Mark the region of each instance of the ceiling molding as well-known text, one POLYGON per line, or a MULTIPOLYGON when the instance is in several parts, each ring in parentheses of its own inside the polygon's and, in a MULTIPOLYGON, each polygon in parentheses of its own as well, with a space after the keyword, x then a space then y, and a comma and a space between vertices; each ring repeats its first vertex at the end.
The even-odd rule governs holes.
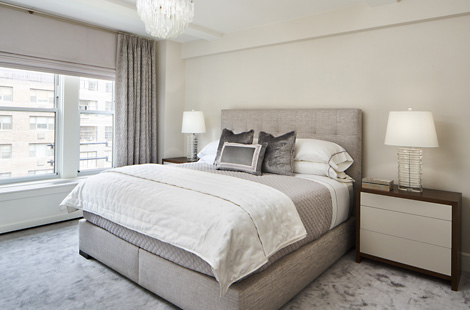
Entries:
POLYGON ((122 0, 105 0, 105 1, 118 5, 128 8, 133 9, 131 10, 136 10, 136 5, 126 1, 122 0))
POLYGON ((198 25, 191 24, 185 29, 184 33, 193 37, 210 41, 219 39, 223 37, 223 33, 217 32, 198 25))

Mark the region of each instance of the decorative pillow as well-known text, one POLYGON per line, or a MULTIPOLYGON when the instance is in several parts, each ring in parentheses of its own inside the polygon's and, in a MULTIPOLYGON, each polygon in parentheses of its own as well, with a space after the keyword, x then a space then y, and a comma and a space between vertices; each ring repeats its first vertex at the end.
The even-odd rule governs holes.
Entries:
POLYGON ((231 130, 225 128, 222 132, 219 142, 217 150, 217 154, 214 163, 215 165, 219 161, 221 152, 225 142, 237 143, 244 144, 250 144, 253 142, 254 130, 246 131, 248 132, 243 132, 238 134, 234 134, 231 130))
POLYGON ((344 172, 339 172, 333 169, 329 164, 325 163, 312 162, 304 161, 294 161, 294 172, 301 174, 310 174, 322 176, 326 176, 341 182, 355 182, 352 178, 344 172))
POLYGON ((218 170, 222 170, 241 171, 257 175, 261 175, 261 168, 266 149, 267 144, 244 144, 225 142, 222 148, 220 158, 216 165, 218 170))
POLYGON ((297 139, 295 149, 295 156, 294 160, 299 161, 307 161, 321 163, 327 163, 338 172, 343 172, 351 166, 354 162, 352 158, 343 147, 335 143, 327 141, 312 139, 297 139))
POLYGON ((294 165, 293 166, 294 156, 294 152, 296 137, 296 132, 292 131, 280 136, 276 137, 268 133, 261 131, 258 138, 258 144, 267 143, 267 147, 263 163, 263 172, 285 175, 293 175, 294 165))

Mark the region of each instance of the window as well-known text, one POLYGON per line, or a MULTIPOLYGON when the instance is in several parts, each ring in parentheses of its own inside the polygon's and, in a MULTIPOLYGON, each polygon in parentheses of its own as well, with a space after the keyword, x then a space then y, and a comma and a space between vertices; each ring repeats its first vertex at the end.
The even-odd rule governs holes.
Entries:
POLYGON ((13 87, 4 86, 0 86, 0 101, 2 101, 11 102, 13 99, 13 87))
POLYGON ((98 81, 97 79, 81 78, 80 79, 80 91, 97 91, 98 89, 98 81))
POLYGON ((109 81, 107 81, 105 85, 106 85, 106 87, 105 91, 108 93, 112 92, 113 90, 113 82, 109 81))
POLYGON ((106 101, 105 104, 105 110, 108 111, 112 111, 114 110, 113 105, 114 104, 110 101, 106 101))
POLYGON ((53 146, 54 145, 50 144, 39 143, 29 144, 29 156, 32 157, 40 158, 45 157, 53 157, 54 155, 53 146))
POLYGON ((54 130, 54 117, 52 116, 31 116, 29 117, 30 123, 30 130, 54 130))
POLYGON ((11 130, 12 128, 12 116, 6 115, 0 115, 0 130, 11 130))
POLYGON ((49 105, 54 104, 54 92, 55 91, 51 90, 30 89, 30 101, 31 103, 44 104, 49 105))
POLYGON ((96 161, 97 156, 97 152, 96 151, 93 151, 89 152, 80 152, 80 168, 81 170, 97 168, 97 159, 96 161))
POLYGON ((4 172, 0 173, 0 179, 6 179, 11 177, 11 172, 4 172))
POLYGON ((55 157, 56 133, 55 128, 57 113, 58 112, 55 101, 56 85, 56 75, 42 72, 4 68, 0 67, 0 85, 2 85, 0 92, 3 99, 0 103, 0 131, 6 130, 10 132, 1 132, 1 140, 2 144, 1 155, 2 160, 8 157, 8 161, 0 163, 0 173, 9 172, 9 177, 5 176, 0 183, 5 183, 7 179, 30 178, 29 171, 47 169, 55 172, 55 157), (33 134, 31 130, 39 131, 33 134), (14 119, 16 126, 12 125, 14 119))
POLYGON ((79 100, 79 106, 80 110, 97 110, 98 102, 93 100, 79 100))
POLYGON ((91 174, 113 166, 114 108, 114 82, 110 80, 53 74, 37 71, 15 69, 0 67, 0 184, 59 177, 71 178, 78 176, 80 172, 91 174), (56 160, 61 160, 60 166, 56 160))
POLYGON ((10 144, 0 144, 0 159, 8 159, 12 157, 12 145, 10 144))
POLYGON ((111 126, 105 126, 105 140, 109 142, 112 141, 113 137, 113 127, 111 126))
POLYGON ((80 87, 79 97, 80 105, 80 171, 91 169, 99 169, 112 167, 113 136, 114 132, 114 109, 113 104, 114 98, 113 92, 108 90, 114 88, 114 82, 105 80, 94 80, 99 86, 97 91, 90 92, 86 85, 92 80, 80 78, 80 85, 85 87, 80 87))
POLYGON ((94 142, 96 141, 97 133, 97 127, 95 126, 81 126, 80 129, 80 145, 85 144, 88 142, 94 142))
POLYGON ((38 170, 30 170, 28 171, 28 175, 37 175, 50 174, 54 173, 54 170, 52 169, 40 169, 38 170))

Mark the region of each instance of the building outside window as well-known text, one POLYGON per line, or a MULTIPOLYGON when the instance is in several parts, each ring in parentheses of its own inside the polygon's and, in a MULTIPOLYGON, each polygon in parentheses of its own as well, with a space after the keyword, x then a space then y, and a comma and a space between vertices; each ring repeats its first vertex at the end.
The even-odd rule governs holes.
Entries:
POLYGON ((80 78, 80 91, 84 90, 87 91, 97 91, 98 89, 98 80, 96 79, 84 78, 80 78))
POLYGON ((44 104, 54 104, 54 91, 52 90, 32 89, 30 89, 30 101, 31 103, 44 104))
POLYGON ((113 102, 109 101, 106 101, 105 104, 105 110, 108 111, 112 111, 114 110, 113 106, 113 102))
POLYGON ((50 73, 6 68, 0 67, 0 91, 3 101, 0 99, 0 141, 7 146, 2 147, 0 163, 0 173, 9 173, 3 178, 18 178, 29 177, 29 170, 48 169, 53 176, 55 169, 55 121, 58 111, 55 100, 56 84, 56 75, 50 73), (30 130, 42 131, 35 134, 30 130))
POLYGON ((0 158, 3 159, 8 159, 12 157, 12 145, 10 144, 0 144, 0 158))
POLYGON ((96 151, 93 151, 89 152, 80 152, 80 168, 81 170, 88 169, 96 169, 97 167, 97 159, 96 161, 97 156, 97 152, 96 151))
POLYGON ((97 134, 97 127, 95 126, 81 126, 80 129, 80 143, 95 142, 96 142, 97 134))
POLYGON ((11 177, 11 172, 2 172, 4 173, 0 173, 0 179, 7 179, 11 177))
POLYGON ((97 110, 98 108, 98 102, 94 100, 79 100, 79 106, 80 110, 97 110))
POLYGON ((13 101, 13 87, 9 86, 0 86, 0 102, 2 101, 9 102, 13 101))
POLYGON ((109 81, 105 83, 105 92, 109 93, 113 92, 113 82, 111 81, 109 81))
POLYGON ((52 169, 41 169, 39 170, 32 170, 28 171, 28 175, 39 175, 50 174, 54 173, 54 170, 52 169))
POLYGON ((112 142, 113 136, 113 127, 111 126, 105 126, 105 140, 109 142, 112 142))
MULTIPOLYGON (((86 87, 81 87, 79 93, 80 106, 87 101, 89 105, 93 101, 93 109, 80 109, 80 171, 91 169, 99 169, 112 167, 112 163, 114 123, 114 94, 108 90, 114 90, 114 82, 107 80, 95 80, 98 86, 97 91, 91 90, 86 87), (98 158, 91 160, 87 160, 87 158, 98 158), (86 156, 86 154, 93 154, 93 156, 86 156)), ((80 78, 80 85, 86 86, 90 79, 86 79, 80 78)))
POLYGON ((11 130, 12 128, 12 116, 8 115, 0 115, 0 130, 11 130))
POLYGON ((50 117, 40 116, 31 116, 29 117, 30 121, 30 130, 54 130, 54 117, 48 116, 50 117))
POLYGON ((39 143, 29 144, 29 156, 32 157, 40 158, 45 157, 53 157, 54 155, 53 146, 50 144, 39 143))

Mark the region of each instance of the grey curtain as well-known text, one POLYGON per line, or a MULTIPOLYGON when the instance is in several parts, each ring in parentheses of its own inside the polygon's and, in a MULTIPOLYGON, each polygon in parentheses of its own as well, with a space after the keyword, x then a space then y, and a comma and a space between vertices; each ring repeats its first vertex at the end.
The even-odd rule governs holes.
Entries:
POLYGON ((157 97, 156 88, 157 84, 155 47, 154 41, 123 34, 118 34, 118 42, 115 87, 116 91, 115 106, 115 131, 116 155, 115 162, 117 167, 128 165, 148 163, 157 163, 157 97))

